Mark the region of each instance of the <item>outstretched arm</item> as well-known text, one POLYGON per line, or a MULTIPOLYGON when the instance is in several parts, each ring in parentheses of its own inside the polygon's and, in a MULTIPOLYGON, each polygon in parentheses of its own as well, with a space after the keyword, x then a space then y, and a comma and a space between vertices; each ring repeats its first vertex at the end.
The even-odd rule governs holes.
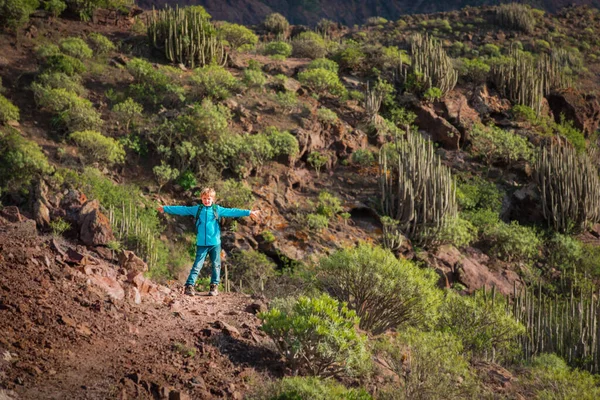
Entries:
POLYGON ((228 208, 223 207, 219 206, 218 209, 218 213, 219 217, 227 217, 232 218, 245 217, 251 215, 251 211, 246 209, 228 208))
POLYGON ((184 216, 195 216, 198 208, 198 206, 160 206, 156 209, 161 213, 163 212, 169 214, 184 216))

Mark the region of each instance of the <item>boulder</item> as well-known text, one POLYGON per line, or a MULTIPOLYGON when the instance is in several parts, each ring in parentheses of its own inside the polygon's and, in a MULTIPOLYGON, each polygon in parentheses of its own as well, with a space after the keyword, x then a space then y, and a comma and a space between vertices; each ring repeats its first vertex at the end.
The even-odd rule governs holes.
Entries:
POLYGON ((474 124, 481 123, 480 115, 469 105, 466 96, 459 91, 453 90, 443 97, 440 101, 435 103, 436 112, 444 118, 460 131, 462 143, 467 139, 467 135, 470 129, 474 124))
POLYGON ((522 224, 540 223, 544 221, 544 218, 540 194, 536 184, 532 183, 514 192, 510 198, 507 219, 511 220, 515 220, 522 224))
POLYGON ((420 129, 428 134, 434 142, 440 143, 442 147, 448 150, 458 150, 460 146, 461 133, 451 124, 445 119, 438 115, 432 106, 425 104, 420 104, 415 108, 415 113, 417 117, 416 122, 420 129))
POLYGON ((38 227, 41 228, 48 226, 50 223, 50 205, 47 198, 48 190, 46 185, 43 180, 37 180, 34 186, 32 194, 33 200, 33 219, 35 220, 38 227))
POLYGON ((99 209, 99 202, 96 200, 85 202, 80 211, 77 223, 79 228, 80 238, 83 243, 90 246, 106 245, 115 239, 108 219, 99 209))
POLYGON ((121 300, 125 297, 125 293, 123 288, 115 278, 107 276, 91 275, 90 280, 91 283, 105 291, 108 295, 116 300, 121 300))
POLYGON ((144 272, 148 271, 148 267, 146 263, 142 259, 138 257, 132 251, 124 250, 119 254, 119 265, 127 271, 130 272, 144 272))
POLYGON ((561 114, 568 120, 573 121, 574 127, 582 131, 586 138, 593 134, 598 128, 600 124, 600 103, 597 96, 589 94, 585 94, 582 92, 572 88, 566 89, 554 92, 547 96, 548 103, 557 123, 560 123, 561 114))
POLYGON ((470 103, 473 109, 483 118, 490 116, 492 114, 501 114, 511 110, 511 104, 509 100, 502 98, 496 94, 489 91, 486 84, 478 86, 474 91, 470 101, 470 103))
POLYGON ((459 250, 452 246, 441 246, 435 255, 436 260, 440 262, 453 271, 453 278, 466 286, 469 293, 484 287, 488 289, 495 287, 501 294, 508 295, 513 293, 513 286, 516 282, 519 287, 522 283, 518 275, 513 270, 492 271, 484 264, 488 259, 486 255, 474 249, 470 249, 466 254, 461 253, 459 250))

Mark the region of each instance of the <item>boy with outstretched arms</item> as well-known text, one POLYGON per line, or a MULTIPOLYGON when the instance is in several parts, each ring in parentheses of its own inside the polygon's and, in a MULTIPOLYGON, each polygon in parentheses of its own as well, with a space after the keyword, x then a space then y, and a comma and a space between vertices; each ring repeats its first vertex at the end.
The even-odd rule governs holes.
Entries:
POLYGON ((220 270, 221 262, 220 258, 221 244, 219 218, 224 217, 232 217, 259 216, 259 210, 247 210, 222 207, 214 203, 216 195, 215 189, 210 188, 204 188, 201 193, 201 198, 202 204, 195 206, 159 206, 158 211, 173 215, 194 216, 197 234, 196 239, 197 250, 195 259, 189 275, 185 284, 185 294, 192 296, 194 295, 194 285, 208 253, 212 266, 212 271, 209 295, 214 296, 218 294, 217 288, 220 280, 220 270))

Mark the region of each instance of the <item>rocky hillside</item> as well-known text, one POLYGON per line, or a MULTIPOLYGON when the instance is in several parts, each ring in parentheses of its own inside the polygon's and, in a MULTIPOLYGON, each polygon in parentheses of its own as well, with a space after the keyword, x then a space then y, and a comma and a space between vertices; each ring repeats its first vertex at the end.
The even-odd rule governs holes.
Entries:
MULTIPOLYGON (((406 14, 421 14, 455 10, 468 6, 476 6, 498 4, 498 1, 482 1, 478 0, 468 1, 415 1, 365 0, 326 0, 229 0, 225 1, 215 0, 138 0, 137 4, 146 9, 161 8, 165 5, 202 5, 215 19, 228 21, 248 25, 260 24, 269 13, 281 13, 293 24, 307 25, 314 26, 323 18, 349 26, 366 23, 370 17, 382 17, 389 20, 396 20, 406 14)), ((555 12, 568 5, 587 5, 596 6, 600 5, 597 0, 578 0, 574 1, 558 0, 546 0, 534 3, 538 7, 549 11, 555 12)))

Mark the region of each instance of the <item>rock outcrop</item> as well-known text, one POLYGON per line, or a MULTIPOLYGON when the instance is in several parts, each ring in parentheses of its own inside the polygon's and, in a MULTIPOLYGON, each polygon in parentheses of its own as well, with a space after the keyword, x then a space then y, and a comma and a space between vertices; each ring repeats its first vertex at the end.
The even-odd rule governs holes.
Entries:
POLYGON ((571 88, 551 93, 547 98, 550 107, 557 123, 560 123, 561 115, 563 115, 567 121, 573 121, 573 125, 584 133, 585 137, 592 135, 598 128, 600 124, 600 103, 596 95, 586 94, 571 88))

